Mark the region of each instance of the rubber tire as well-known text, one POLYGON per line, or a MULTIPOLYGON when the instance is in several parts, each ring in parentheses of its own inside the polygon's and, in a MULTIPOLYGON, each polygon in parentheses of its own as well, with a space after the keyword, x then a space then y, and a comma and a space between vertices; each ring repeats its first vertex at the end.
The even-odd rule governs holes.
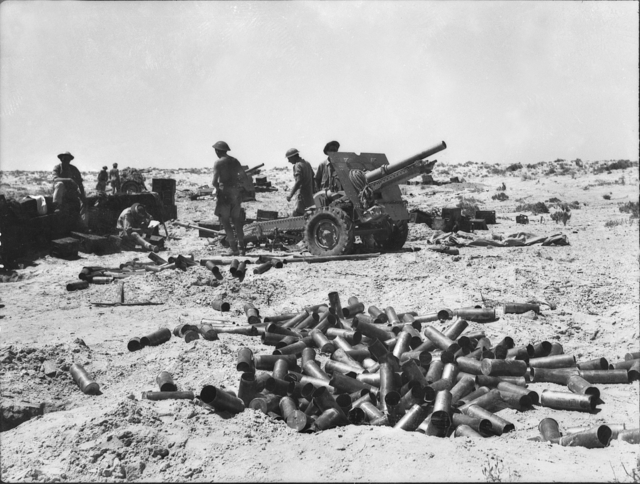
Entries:
POLYGON ((391 231, 387 237, 374 236, 374 238, 381 249, 394 251, 402 249, 407 239, 409 230, 408 222, 404 220, 394 222, 390 222, 391 226, 391 231))
POLYGON ((305 226, 304 233, 304 240, 310 253, 315 256, 324 256, 343 255, 350 254, 353 248, 355 238, 354 233, 354 227, 350 217, 341 209, 334 207, 322 207, 310 216, 305 226), (315 237, 315 230, 318 224, 324 221, 328 221, 334 225, 338 234, 338 240, 335 246, 330 249, 326 249, 318 244, 315 237))
POLYGON ((120 193, 140 193, 143 191, 139 184, 136 181, 132 180, 126 180, 128 181, 123 182, 121 186, 120 193))

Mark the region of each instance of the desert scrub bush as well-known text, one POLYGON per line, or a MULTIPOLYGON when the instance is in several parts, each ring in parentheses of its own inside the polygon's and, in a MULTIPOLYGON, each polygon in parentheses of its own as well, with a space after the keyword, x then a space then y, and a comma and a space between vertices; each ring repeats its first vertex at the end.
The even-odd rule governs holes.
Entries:
POLYGON ((556 197, 549 198, 551 199, 546 200, 547 203, 562 203, 562 201, 556 197))
POLYGON ((522 181, 535 180, 535 177, 528 173, 523 173, 520 178, 521 178, 522 181))
POLYGON ((473 197, 466 197, 468 198, 461 197, 458 202, 457 207, 462 208, 462 215, 468 216, 474 218, 476 213, 479 209, 478 203, 481 202, 473 197))
POLYGON ((625 213, 631 213, 630 217, 631 219, 638 218, 640 217, 639 210, 639 202, 626 202, 628 203, 620 204, 619 207, 619 211, 625 213))
POLYGON ((609 194, 604 194, 603 197, 603 199, 608 200, 612 199, 611 198, 611 195, 609 194))
POLYGON ((489 173, 493 175, 504 176, 506 173, 506 169, 494 165, 489 168, 489 173))
POLYGON ((504 201, 510 198, 508 196, 506 193, 502 192, 495 194, 491 197, 494 200, 504 201))
POLYGON ((518 212, 529 211, 534 214, 538 214, 549 213, 549 210, 547 206, 544 202, 538 202, 534 203, 523 203, 518 205, 514 210, 518 212))
POLYGON ((638 161, 633 162, 629 160, 618 160, 611 163, 607 163, 601 164, 593 168, 594 173, 598 174, 604 172, 609 172, 613 170, 619 170, 626 169, 631 167, 638 166, 638 161))
POLYGON ((516 163, 509 165, 506 169, 506 170, 511 172, 519 170, 523 168, 523 165, 520 163, 516 163))
POLYGON ((550 215, 550 218, 557 223, 562 222, 565 227, 567 222, 571 217, 571 215, 570 210, 565 210, 563 206, 563 210, 556 211, 550 215))
POLYGON ((609 220, 605 222, 605 227, 607 228, 611 228, 622 225, 626 222, 622 219, 617 219, 619 220, 609 220))
POLYGON ((576 201, 575 201, 567 204, 570 209, 580 209, 581 207, 581 206, 580 202, 576 201))

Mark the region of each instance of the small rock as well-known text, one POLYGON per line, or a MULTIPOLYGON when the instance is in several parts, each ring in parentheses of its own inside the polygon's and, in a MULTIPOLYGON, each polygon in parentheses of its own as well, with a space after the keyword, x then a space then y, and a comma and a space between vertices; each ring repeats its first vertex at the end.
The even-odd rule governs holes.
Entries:
POLYGON ((536 315, 535 311, 531 310, 522 314, 521 316, 528 319, 537 320, 538 318, 537 313, 536 315))
POLYGON ((103 469, 101 475, 104 477, 111 477, 112 473, 113 472, 109 469, 103 469))

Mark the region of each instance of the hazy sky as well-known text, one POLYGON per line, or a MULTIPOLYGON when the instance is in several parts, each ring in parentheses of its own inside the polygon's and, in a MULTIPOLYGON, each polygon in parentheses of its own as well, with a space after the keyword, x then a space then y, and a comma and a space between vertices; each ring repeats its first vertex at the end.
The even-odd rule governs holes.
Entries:
POLYGON ((211 146, 217 139, 229 142, 231 154, 247 165, 287 166, 284 152, 294 146, 315 166, 324 158, 322 149, 328 140, 339 139, 342 151, 384 152, 392 162, 445 140, 450 148, 435 157, 443 164, 457 161, 532 162, 557 159, 638 159, 638 2, 464 2, 309 1, 293 2, 136 2, 8 1, 0 4, 0 168, 51 170, 60 152, 71 151, 80 170, 94 170, 117 161, 121 167, 210 167, 216 156, 211 146))

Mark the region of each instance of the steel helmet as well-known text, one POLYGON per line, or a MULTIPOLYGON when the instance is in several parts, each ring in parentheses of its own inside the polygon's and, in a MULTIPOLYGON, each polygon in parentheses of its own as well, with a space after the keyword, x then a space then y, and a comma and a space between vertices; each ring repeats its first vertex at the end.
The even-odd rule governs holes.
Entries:
POLYGON ((143 217, 147 215, 145 208, 142 204, 138 203, 134 203, 131 207, 131 211, 136 215, 140 217, 143 217))
POLYGON ((323 151, 326 155, 327 153, 327 151, 331 148, 335 148, 334 152, 335 151, 337 151, 340 147, 340 143, 337 141, 329 141, 325 146, 323 151))
POLYGON ((298 155, 299 153, 298 149, 292 148, 286 152, 286 158, 290 158, 295 155, 298 155))
POLYGON ((107 166, 103 166, 102 168, 103 170, 107 170, 109 168, 107 166))
POLYGON ((213 146, 213 148, 225 152, 230 151, 230 149, 227 143, 223 141, 217 141, 213 146))

